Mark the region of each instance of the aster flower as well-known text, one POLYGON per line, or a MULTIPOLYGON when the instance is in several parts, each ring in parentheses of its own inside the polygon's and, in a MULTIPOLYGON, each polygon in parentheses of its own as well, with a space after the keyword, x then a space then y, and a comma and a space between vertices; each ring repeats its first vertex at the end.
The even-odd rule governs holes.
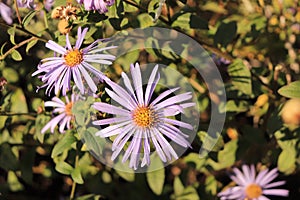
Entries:
POLYGON ((86 10, 88 11, 95 10, 99 12, 101 14, 108 12, 108 8, 106 7, 113 5, 115 2, 115 0, 77 0, 77 1, 79 4, 83 4, 85 9, 86 10))
POLYGON ((32 9, 35 8, 36 4, 35 6, 34 0, 17 0, 17 2, 18 6, 23 8, 24 7, 32 9))
POLYGON ((44 0, 44 6, 47 11, 51 11, 50 10, 54 3, 54 0, 44 0))
POLYGON ((4 21, 8 24, 12 24, 13 20, 12 19, 12 10, 9 6, 4 3, 0 1, 0 14, 4 21))
POLYGON ((286 181, 279 181, 271 183, 278 175, 276 167, 270 171, 266 169, 262 171, 256 176, 254 165, 248 166, 243 164, 242 171, 236 168, 233 169, 235 175, 229 176, 238 186, 233 187, 219 193, 218 196, 221 197, 221 200, 233 199, 236 200, 268 200, 270 199, 263 195, 283 196, 288 196, 289 191, 284 189, 271 189, 271 188, 283 185, 286 181))
POLYGON ((48 96, 54 87, 54 89, 56 96, 61 88, 63 95, 66 95, 67 90, 70 90, 71 86, 71 80, 73 79, 76 85, 79 89, 82 95, 85 91, 85 87, 84 84, 83 79, 93 93, 95 93, 97 89, 96 85, 92 78, 88 72, 92 73, 94 77, 95 75, 101 82, 106 76, 89 63, 92 63, 110 65, 115 58, 115 56, 107 54, 102 54, 98 53, 108 49, 115 48, 114 46, 102 48, 99 48, 98 44, 100 40, 97 40, 85 48, 81 49, 80 48, 83 42, 85 36, 88 30, 88 28, 83 29, 83 32, 80 26, 78 29, 77 39, 76 43, 74 47, 71 46, 68 34, 66 36, 66 48, 63 47, 51 40, 46 43, 46 47, 54 51, 60 56, 56 56, 43 59, 39 65, 37 71, 32 74, 32 76, 42 73, 46 73, 40 77, 44 84, 42 87, 47 87, 46 92, 48 96))
POLYGON ((58 97, 54 97, 53 96, 52 101, 48 101, 44 103, 45 107, 55 107, 55 108, 52 113, 56 113, 60 114, 58 115, 51 120, 45 125, 41 131, 41 133, 44 133, 50 128, 51 133, 53 133, 56 126, 59 124, 59 131, 60 133, 64 133, 65 126, 67 129, 71 129, 70 123, 73 118, 72 109, 73 104, 80 99, 80 96, 76 94, 72 94, 71 97, 71 102, 68 97, 69 96, 65 96, 65 102, 64 102, 60 99, 58 97))
POLYGON ((122 77, 125 83, 126 89, 109 80, 105 80, 112 90, 105 88, 108 95, 123 108, 102 102, 95 102, 93 106, 96 110, 116 115, 112 118, 98 120, 93 122, 94 125, 100 125, 115 124, 102 129, 95 134, 101 137, 108 137, 116 135, 112 145, 112 149, 113 153, 111 159, 113 160, 119 155, 125 144, 130 141, 130 143, 121 161, 124 162, 131 156, 129 166, 134 169, 137 169, 140 160, 141 150, 143 147, 143 157, 141 166, 150 165, 150 147, 152 143, 160 158, 164 162, 171 161, 173 156, 176 160, 179 157, 171 145, 167 140, 165 136, 179 145, 185 148, 191 146, 187 140, 188 136, 179 129, 179 126, 193 131, 193 127, 187 123, 173 119, 167 118, 183 112, 184 108, 190 107, 196 105, 193 103, 182 103, 192 98, 191 92, 188 92, 167 98, 180 88, 170 89, 162 93, 152 101, 151 100, 154 90, 160 78, 158 71, 158 65, 155 66, 150 76, 146 89, 144 94, 142 87, 142 79, 139 64, 133 65, 132 63, 131 68, 132 79, 135 90, 133 88, 127 75, 122 72, 122 77))

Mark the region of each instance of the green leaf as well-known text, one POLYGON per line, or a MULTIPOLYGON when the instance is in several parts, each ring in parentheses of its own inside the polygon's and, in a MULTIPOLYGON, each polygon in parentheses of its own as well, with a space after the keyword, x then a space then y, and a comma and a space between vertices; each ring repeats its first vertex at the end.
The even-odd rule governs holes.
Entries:
POLYGON ((284 149, 280 154, 278 158, 278 170, 283 173, 288 174, 289 174, 293 173, 296 168, 296 157, 297 153, 296 153, 295 149, 284 149))
MULTIPOLYGON (((288 174, 286 175, 293 173, 296 168, 296 166, 297 150, 296 152, 297 139, 292 139, 294 140, 287 140, 283 141, 279 140, 277 141, 279 145, 282 149, 282 151, 279 156, 277 166, 278 164, 278 170, 283 173, 288 174)), ((280 134, 276 134, 278 138, 278 136, 280 134)))
POLYGON ((55 170, 59 172, 66 175, 69 175, 73 172, 74 168, 69 164, 63 161, 59 161, 61 162, 56 163, 55 170))
POLYGON ((6 77, 7 81, 7 82, 12 83, 14 83, 18 81, 19 80, 19 76, 17 71, 14 69, 9 67, 5 67, 2 72, 3 76, 6 77))
POLYGON ((235 59, 233 63, 231 63, 228 67, 228 72, 231 78, 232 82, 232 83, 238 90, 247 95, 251 95, 252 93, 252 88, 251 75, 250 71, 247 66, 245 66, 242 59, 235 59))
POLYGON ((222 137, 218 132, 217 135, 215 138, 207 134, 207 132, 201 131, 197 134, 199 138, 203 143, 202 146, 205 150, 214 151, 219 151, 224 146, 224 142, 222 137))
POLYGON ((101 195, 89 194, 82 196, 76 198, 76 200, 99 200, 101 197, 101 195))
POLYGON ((202 18, 196 15, 191 15, 190 18, 190 23, 189 21, 190 27, 190 28, 197 29, 204 29, 208 30, 209 29, 208 24, 208 22, 202 18))
POLYGON ((0 158, 1 168, 5 169, 7 171, 12 170, 16 170, 18 167, 18 161, 16 157, 12 151, 11 146, 7 143, 3 143, 0 147, 0 158))
POLYGON ((227 10, 223 7, 219 6, 220 5, 216 2, 212 1, 207 1, 207 3, 205 5, 201 6, 201 10, 202 9, 205 11, 210 11, 214 13, 225 14, 227 14, 227 10))
POLYGON ((32 184, 33 173, 32 168, 32 167, 34 164, 35 157, 36 153, 35 151, 36 149, 31 147, 26 149, 26 153, 21 156, 20 163, 23 163, 20 166, 22 178, 26 183, 31 184, 32 184))
POLYGON ((215 35, 214 36, 214 45, 218 45, 219 44, 224 47, 226 47, 229 43, 233 41, 233 40, 236 36, 237 30, 237 26, 236 22, 232 21, 231 22, 225 23, 222 22, 220 26, 219 26, 215 35))
POLYGON ((97 128, 93 127, 89 127, 88 129, 83 131, 83 134, 80 134, 81 139, 83 140, 87 148, 90 152, 95 157, 99 160, 103 155, 102 156, 102 151, 106 143, 106 139, 95 135, 96 132, 99 131, 97 128))
POLYGON ((22 23, 25 28, 31 20, 35 15, 37 11, 32 10, 23 18, 22 23))
POLYGON ((131 168, 132 172, 127 172, 119 170, 116 169, 116 173, 121 177, 124 179, 129 182, 133 182, 135 179, 135 175, 133 170, 131 168))
POLYGON ((173 18, 175 19, 172 19, 173 23, 172 22, 172 27, 177 27, 181 29, 188 30, 190 29, 190 21, 191 13, 187 13, 181 14, 181 12, 179 16, 174 16, 173 18))
POLYGON ((17 50, 13 50, 11 54, 12 58, 16 61, 21 61, 22 60, 22 56, 21 55, 17 50))
POLYGON ((80 168, 79 169, 78 167, 74 169, 71 174, 72 179, 78 184, 83 184, 84 182, 82 178, 82 177, 81 173, 80 168))
POLYGON ((26 53, 28 53, 31 48, 39 41, 37 40, 32 40, 28 43, 27 44, 26 49, 26 53))
POLYGON ((199 154, 197 153, 192 153, 194 152, 190 153, 185 157, 183 158, 185 162, 185 163, 189 164, 190 163, 194 163, 195 165, 195 169, 200 170, 204 165, 206 161, 206 159, 204 158, 200 158, 199 154))
POLYGON ((291 98, 300 98, 300 81, 297 81, 293 82, 288 85, 281 87, 278 91, 279 94, 286 97, 291 98))
POLYGON ((183 193, 184 189, 184 186, 181 181, 179 177, 180 176, 176 176, 174 180, 173 187, 174 187, 174 191, 175 195, 179 195, 178 196, 183 193))
POLYGON ((206 177, 205 182, 205 188, 207 192, 213 194, 211 195, 216 195, 217 191, 217 182, 215 178, 215 176, 211 175, 210 175, 206 177))
POLYGON ((110 174, 106 171, 103 171, 102 175, 102 179, 104 183, 111 183, 112 182, 112 178, 110 174))
POLYGON ((15 26, 10 28, 7 30, 7 32, 10 36, 10 40, 12 44, 16 45, 14 37, 15 37, 16 27, 15 26))
POLYGON ((154 155, 150 157, 152 157, 150 166, 148 168, 146 175, 147 181, 149 185, 151 190, 157 195, 159 195, 162 193, 165 179, 165 169, 163 164, 161 160, 157 154, 152 154, 154 155))
POLYGON ((213 161, 212 159, 208 159, 207 162, 207 164, 211 166, 214 170, 220 170, 229 167, 233 165, 236 159, 236 153, 238 146, 238 140, 232 140, 230 141, 224 145, 224 149, 218 152, 218 162, 213 161))
POLYGON ((246 112, 248 109, 249 111, 249 103, 247 101, 239 100, 237 101, 233 100, 229 100, 226 102, 225 111, 228 112, 235 112, 233 113, 246 112))
POLYGON ((70 133, 66 133, 59 141, 60 142, 56 143, 52 151, 51 156, 53 158, 57 156, 63 152, 64 151, 70 149, 71 145, 75 142, 76 142, 76 138, 75 138, 74 134, 70 133))
POLYGON ((138 15, 137 19, 138 19, 140 26, 138 27, 143 28, 144 28, 152 26, 154 23, 152 18, 149 14, 145 13, 141 13, 143 14, 138 15))
POLYGON ((15 172, 11 171, 9 171, 7 175, 7 182, 11 191, 14 192, 20 191, 23 190, 24 187, 23 186, 19 181, 17 176, 16 176, 15 172))

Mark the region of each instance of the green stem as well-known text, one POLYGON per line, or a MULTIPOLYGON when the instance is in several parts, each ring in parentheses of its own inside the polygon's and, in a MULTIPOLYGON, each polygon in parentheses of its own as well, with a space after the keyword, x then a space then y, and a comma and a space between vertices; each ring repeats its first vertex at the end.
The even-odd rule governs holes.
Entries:
POLYGON ((13 116, 26 115, 33 116, 37 116, 37 113, 14 113, 0 112, 0 116, 13 116))
POLYGON ((17 3, 17 0, 14 0, 15 10, 16 8, 16 13, 20 26, 22 26, 23 27, 21 18, 19 10, 17 3))
MULTIPOLYGON (((15 26, 16 29, 21 32, 25 34, 36 38, 40 41, 45 42, 45 43, 49 41, 48 40, 41 37, 25 29, 23 28, 25 27, 20 26, 22 27, 18 26, 15 26)), ((2 26, 7 28, 11 28, 14 26, 7 25, 9 24, 1 23, 0 21, 0 26, 2 26)))
POLYGON ((15 50, 24 45, 30 42, 30 41, 37 40, 37 39, 36 37, 32 37, 28 39, 23 41, 18 44, 17 44, 11 48, 1 56, 0 55, 0 60, 4 60, 7 56, 15 50))
MULTIPOLYGON (((73 182, 70 195, 70 200, 73 200, 75 195, 76 186, 76 182, 73 180, 73 182)), ((78 165, 79 157, 77 149, 76 151, 75 164, 74 168, 76 168, 78 165)))

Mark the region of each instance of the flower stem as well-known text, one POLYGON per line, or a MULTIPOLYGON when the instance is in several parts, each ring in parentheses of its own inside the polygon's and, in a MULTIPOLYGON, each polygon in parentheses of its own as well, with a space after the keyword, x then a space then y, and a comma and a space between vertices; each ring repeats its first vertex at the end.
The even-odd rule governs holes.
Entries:
MULTIPOLYGON (((76 183, 73 179, 73 182, 70 195, 70 200, 73 200, 75 195, 76 183)), ((76 148, 75 166, 74 167, 75 170, 78 165, 79 158, 78 151, 78 150, 76 148)))
POLYGON ((18 7, 17 0, 14 0, 15 10, 16 8, 16 14, 20 25, 23 27, 22 22, 20 15, 19 8, 18 7))

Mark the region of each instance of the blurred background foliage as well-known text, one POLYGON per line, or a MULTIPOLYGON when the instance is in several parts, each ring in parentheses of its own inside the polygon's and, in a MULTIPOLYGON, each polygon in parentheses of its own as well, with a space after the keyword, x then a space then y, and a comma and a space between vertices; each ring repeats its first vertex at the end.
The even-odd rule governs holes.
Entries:
MULTIPOLYGON (((117 0, 107 13, 87 12, 74 1, 56 0, 51 10, 47 11, 42 8, 42 0, 36 9, 19 8, 21 24, 15 16, 13 25, 8 25, 1 19, 0 42, 1 46, 0 67, 0 77, 6 78, 7 84, 1 78, 0 125, 0 199, 67 199, 71 196, 79 200, 90 199, 170 199, 179 200, 188 199, 195 200, 200 199, 209 200, 218 199, 216 194, 231 183, 228 174, 233 166, 239 167, 243 164, 255 164, 258 168, 277 167, 281 173, 279 178, 287 181, 285 188, 291 191, 288 199, 298 199, 300 194, 300 159, 299 155, 300 91, 299 75, 300 43, 300 2, 295 0, 166 0, 161 9, 161 15, 157 17, 160 1, 156 0, 117 0), (85 128, 88 119, 76 119, 79 126, 77 130, 68 130, 65 134, 53 133, 40 134, 40 130, 51 118, 51 110, 44 108, 43 102, 49 100, 43 89, 36 93, 36 87, 42 83, 35 77, 31 77, 41 59, 54 54, 45 48, 45 42, 50 39, 56 41, 61 45, 65 45, 65 33, 69 31, 71 42, 74 42, 78 26, 90 27, 84 44, 88 44, 99 38, 108 38, 122 31, 155 26, 173 29, 189 36, 198 42, 213 58, 223 78, 226 90, 227 103, 219 103, 217 95, 212 94, 208 95, 208 89, 202 78, 192 69, 187 60, 163 51, 155 51, 151 49, 140 49, 121 56, 107 70, 111 79, 119 79, 122 71, 128 71, 130 63, 160 63, 175 69, 185 76, 196 92, 196 96, 201 112, 199 130, 192 144, 193 149, 189 149, 176 161, 161 170, 140 174, 125 173, 105 166, 89 153, 87 146, 93 147, 92 151, 97 152, 97 145, 105 145, 102 139, 94 136, 95 127, 85 128), (226 122, 214 149, 205 157, 200 159, 198 154, 210 120, 210 104, 217 104, 220 112, 226 112, 226 122), (76 18, 66 21, 51 18, 51 13, 54 7, 67 5, 68 2, 78 7, 76 18), (296 99, 283 109, 288 98, 296 99), (86 144, 81 143, 82 136, 86 144)), ((75 116, 90 115, 89 105, 94 101, 90 99, 73 109, 75 116)), ((146 41, 155 43, 156 37, 146 41)), ((136 45, 127 41, 129 46, 136 45)))

